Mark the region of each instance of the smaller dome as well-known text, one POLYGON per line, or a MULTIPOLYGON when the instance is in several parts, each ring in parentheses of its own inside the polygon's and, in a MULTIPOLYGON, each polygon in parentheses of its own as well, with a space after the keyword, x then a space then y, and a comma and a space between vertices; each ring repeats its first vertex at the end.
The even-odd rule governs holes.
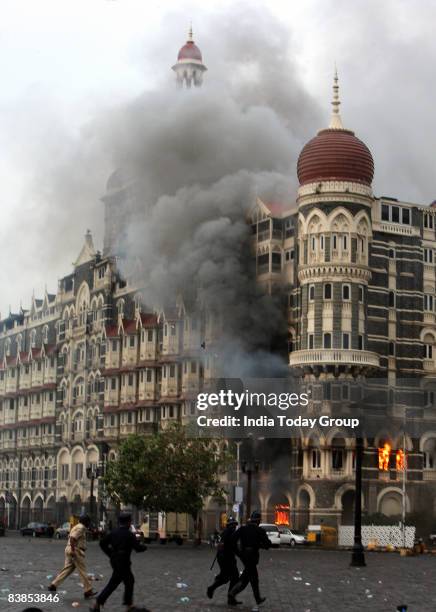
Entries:
POLYGON ((177 57, 178 61, 183 60, 196 60, 202 62, 202 55, 200 50, 195 44, 192 40, 188 40, 184 46, 180 50, 177 57))

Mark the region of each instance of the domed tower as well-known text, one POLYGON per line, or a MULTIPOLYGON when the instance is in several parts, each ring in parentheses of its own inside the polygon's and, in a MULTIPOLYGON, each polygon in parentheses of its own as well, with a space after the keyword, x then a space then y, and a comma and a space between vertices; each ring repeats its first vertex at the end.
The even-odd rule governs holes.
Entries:
POLYGON ((333 90, 332 115, 329 127, 321 131, 303 147, 298 160, 297 172, 300 186, 298 192, 298 273, 300 314, 298 325, 298 350, 290 353, 290 366, 317 377, 328 378, 349 373, 355 376, 377 366, 379 359, 376 354, 367 350, 367 328, 366 311, 367 289, 371 276, 369 265, 369 243, 372 237, 371 214, 373 195, 371 186, 374 172, 373 158, 367 146, 355 136, 354 132, 343 127, 339 111, 340 102, 337 72, 335 72, 333 90))
POLYGON ((192 26, 189 31, 188 39, 179 51, 176 64, 172 68, 176 74, 176 83, 179 88, 185 87, 189 89, 192 85, 197 87, 202 86, 203 74, 207 69, 203 63, 201 51, 194 42, 193 37, 192 26))

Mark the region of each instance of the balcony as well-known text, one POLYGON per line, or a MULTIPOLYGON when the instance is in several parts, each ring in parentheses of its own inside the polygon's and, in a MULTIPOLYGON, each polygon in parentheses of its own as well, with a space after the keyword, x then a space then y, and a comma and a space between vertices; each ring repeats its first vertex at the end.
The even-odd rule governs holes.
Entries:
POLYGON ((379 368, 379 358, 376 353, 362 350, 336 349, 315 349, 311 350, 302 350, 293 352, 289 356, 289 367, 298 367, 327 366, 331 365, 336 366, 366 367, 375 368, 379 368))
POLYGON ((423 368, 425 371, 429 371, 433 372, 435 369, 435 364, 433 359, 431 359, 425 358, 423 361, 423 368))
POLYGON ((426 481, 435 481, 436 479, 436 469, 432 468, 424 468, 423 471, 423 480, 426 481))

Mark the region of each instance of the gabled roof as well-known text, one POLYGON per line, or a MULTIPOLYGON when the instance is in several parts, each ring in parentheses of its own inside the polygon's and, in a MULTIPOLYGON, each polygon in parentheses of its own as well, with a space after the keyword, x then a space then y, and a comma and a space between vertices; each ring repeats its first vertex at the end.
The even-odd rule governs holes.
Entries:
POLYGON ((87 230, 85 237, 85 241, 77 259, 73 264, 75 268, 88 262, 93 260, 95 258, 96 254, 95 248, 94 248, 92 236, 90 230, 87 230))
POLYGON ((158 324, 158 319, 156 314, 146 313, 141 313, 139 317, 139 321, 141 326, 145 328, 152 328, 157 326, 158 324))
POLYGON ((118 337, 120 336, 118 328, 116 325, 106 325, 105 327, 105 331, 106 337, 118 337))

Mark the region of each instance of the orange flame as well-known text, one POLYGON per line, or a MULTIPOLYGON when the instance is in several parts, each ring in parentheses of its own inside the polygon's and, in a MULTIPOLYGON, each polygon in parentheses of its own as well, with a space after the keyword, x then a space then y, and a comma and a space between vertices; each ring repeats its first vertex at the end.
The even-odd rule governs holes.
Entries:
POLYGON ((275 506, 275 524, 280 525, 284 525, 288 526, 290 525, 289 516, 290 506, 280 504, 275 506))
POLYGON ((382 471, 388 471, 389 469, 389 462, 391 450, 391 446, 387 443, 386 442, 384 446, 379 448, 378 451, 378 460, 379 470, 382 471))
POLYGON ((403 471, 406 467, 406 457, 404 452, 402 449, 398 449, 396 453, 396 470, 399 471, 403 471))

